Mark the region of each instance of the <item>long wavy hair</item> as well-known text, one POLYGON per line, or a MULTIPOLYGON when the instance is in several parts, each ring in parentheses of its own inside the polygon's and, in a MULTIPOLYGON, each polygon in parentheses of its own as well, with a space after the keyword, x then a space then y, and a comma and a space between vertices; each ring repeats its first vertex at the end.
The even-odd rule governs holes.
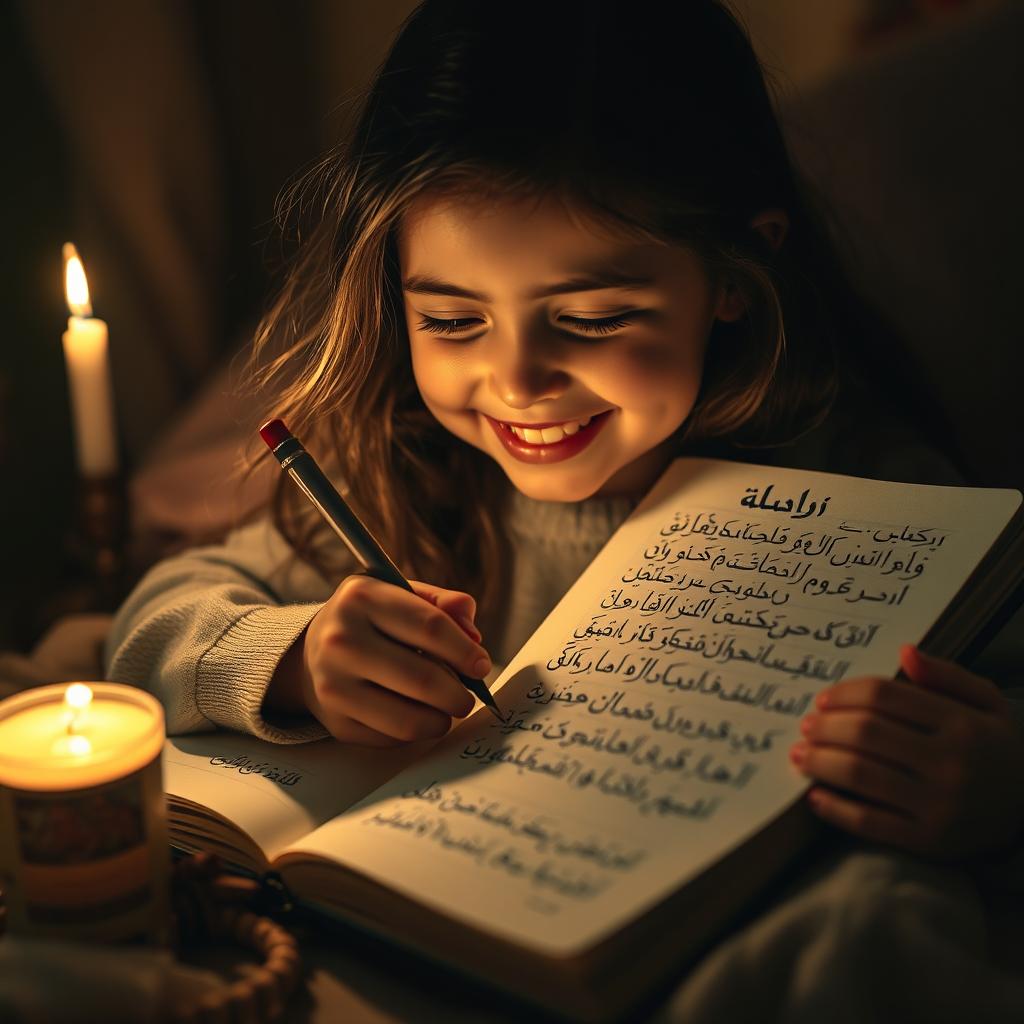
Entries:
MULTIPOLYGON (((347 497, 407 575, 475 594, 483 623, 498 611, 509 568, 502 513, 507 482, 494 460, 448 433, 424 406, 412 374, 395 238, 407 210, 424 197, 485 194, 555 196, 582 215, 631 236, 692 249, 714 280, 738 288, 747 310, 740 321, 713 327, 699 400, 677 436, 681 452, 711 440, 761 447, 786 443, 821 421, 836 394, 838 355, 854 309, 829 246, 791 167, 761 71, 744 31, 720 2, 697 0, 666 4, 639 0, 523 0, 508 4, 461 0, 426 0, 407 18, 365 97, 351 137, 282 196, 279 210, 285 229, 298 242, 282 288, 257 330, 245 379, 257 410, 281 416, 344 488, 347 497), (749 223, 768 207, 785 209, 791 223, 784 244, 776 251, 749 223)), ((300 492, 282 475, 271 502, 274 522, 300 556, 330 579, 339 571, 338 546, 300 492)), ((270 455, 251 452, 246 469, 270 455)))

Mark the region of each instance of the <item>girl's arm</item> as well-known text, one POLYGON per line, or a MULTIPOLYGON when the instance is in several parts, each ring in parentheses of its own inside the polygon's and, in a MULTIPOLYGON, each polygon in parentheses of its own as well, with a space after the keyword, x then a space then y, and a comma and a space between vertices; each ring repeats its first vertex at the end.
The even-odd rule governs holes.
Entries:
POLYGON ((931 657, 908 645, 901 649, 900 665, 909 681, 868 677, 845 680, 819 693, 816 711, 801 723, 805 739, 793 747, 791 757, 800 770, 820 782, 809 791, 808 802, 822 819, 865 839, 887 843, 936 860, 957 861, 1008 851, 1024 834, 1024 734, 997 686, 949 661, 931 657))
POLYGON ((364 575, 340 573, 336 588, 295 557, 281 535, 266 520, 230 535, 224 545, 194 549, 157 565, 141 581, 118 612, 107 642, 107 677, 144 687, 161 698, 170 734, 220 727, 248 732, 274 742, 299 743, 331 735, 342 741, 378 746, 440 735, 450 727, 452 717, 468 714, 474 700, 443 663, 479 677, 492 667, 472 621, 475 603, 470 595, 413 582, 415 594, 364 575))
POLYGON ((169 734, 223 727, 248 732, 278 743, 303 742, 326 735, 325 729, 311 717, 263 717, 265 694, 279 662, 333 591, 333 587, 293 555, 289 545, 267 520, 233 531, 222 545, 195 548, 158 564, 140 581, 117 613, 105 648, 106 678, 141 686, 156 694, 164 705, 169 734))

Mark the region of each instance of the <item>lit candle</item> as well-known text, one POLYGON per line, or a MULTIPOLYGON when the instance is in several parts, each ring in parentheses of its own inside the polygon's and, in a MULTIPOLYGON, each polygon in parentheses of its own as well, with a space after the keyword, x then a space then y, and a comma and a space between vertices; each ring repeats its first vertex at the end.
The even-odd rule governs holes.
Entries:
POLYGON ((103 682, 50 685, 29 690, 0 702, 0 884, 4 891, 10 932, 42 938, 118 942, 140 939, 158 944, 165 942, 168 918, 169 856, 161 763, 164 734, 163 708, 150 694, 132 687, 103 682))
POLYGON ((105 321, 93 317, 87 281, 83 266, 73 245, 68 243, 64 245, 65 293, 70 314, 67 332, 63 334, 63 344, 69 383, 78 467, 82 477, 112 477, 117 472, 117 455, 113 399, 108 358, 108 330, 105 321))

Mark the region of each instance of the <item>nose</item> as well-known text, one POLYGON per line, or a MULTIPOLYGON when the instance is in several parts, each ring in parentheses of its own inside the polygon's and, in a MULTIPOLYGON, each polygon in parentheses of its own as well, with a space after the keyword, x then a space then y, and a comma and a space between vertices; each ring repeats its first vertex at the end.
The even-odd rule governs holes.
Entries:
POLYGON ((561 364, 558 341, 541 330, 534 332, 525 330, 521 332, 503 332, 502 336, 492 335, 490 378, 490 386, 497 397, 507 408, 524 409, 544 400, 555 399, 565 392, 570 383, 570 377, 561 364))

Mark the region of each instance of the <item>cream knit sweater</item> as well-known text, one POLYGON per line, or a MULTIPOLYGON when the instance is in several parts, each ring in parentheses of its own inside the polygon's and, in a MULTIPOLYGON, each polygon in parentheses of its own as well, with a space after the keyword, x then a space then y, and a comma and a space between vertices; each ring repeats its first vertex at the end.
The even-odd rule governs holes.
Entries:
MULTIPOLYGON (((262 711, 265 694, 279 661, 354 565, 341 562, 335 578, 326 579, 297 557, 268 519, 230 532, 223 544, 192 549, 156 565, 142 579, 117 613, 105 647, 106 678, 144 687, 157 695, 164 705, 170 734, 224 727, 254 734, 277 743, 299 743, 322 737, 325 729, 313 719, 267 718, 262 711)), ((636 504, 625 498, 594 498, 578 503, 536 502, 512 490, 507 524, 512 545, 513 569, 500 635, 482 638, 497 671, 512 658, 636 504)), ((837 436, 834 430, 818 430, 776 458, 783 465, 816 469, 823 466, 884 479, 940 483, 960 483, 949 464, 930 449, 886 433, 886 445, 855 445, 861 452, 855 464, 838 464, 830 442, 837 436), (863 459, 865 446, 873 456, 863 459)), ((334 535, 326 531, 328 542, 344 549, 334 535)), ((757 452, 748 461, 762 461, 757 452)))
MULTIPOLYGON (((279 661, 347 573, 343 570, 330 582, 295 557, 284 538, 267 519, 231 532, 222 545, 195 548, 156 565, 139 583, 116 615, 106 646, 107 678, 149 688, 164 703, 169 734, 223 727, 248 732, 279 743, 304 742, 326 734, 315 720, 267 719, 261 710, 265 695, 279 661)), ((501 636, 482 638, 497 670, 509 661, 630 512, 634 503, 624 498, 596 498, 577 503, 537 502, 513 491, 508 524, 514 567, 501 636)))

